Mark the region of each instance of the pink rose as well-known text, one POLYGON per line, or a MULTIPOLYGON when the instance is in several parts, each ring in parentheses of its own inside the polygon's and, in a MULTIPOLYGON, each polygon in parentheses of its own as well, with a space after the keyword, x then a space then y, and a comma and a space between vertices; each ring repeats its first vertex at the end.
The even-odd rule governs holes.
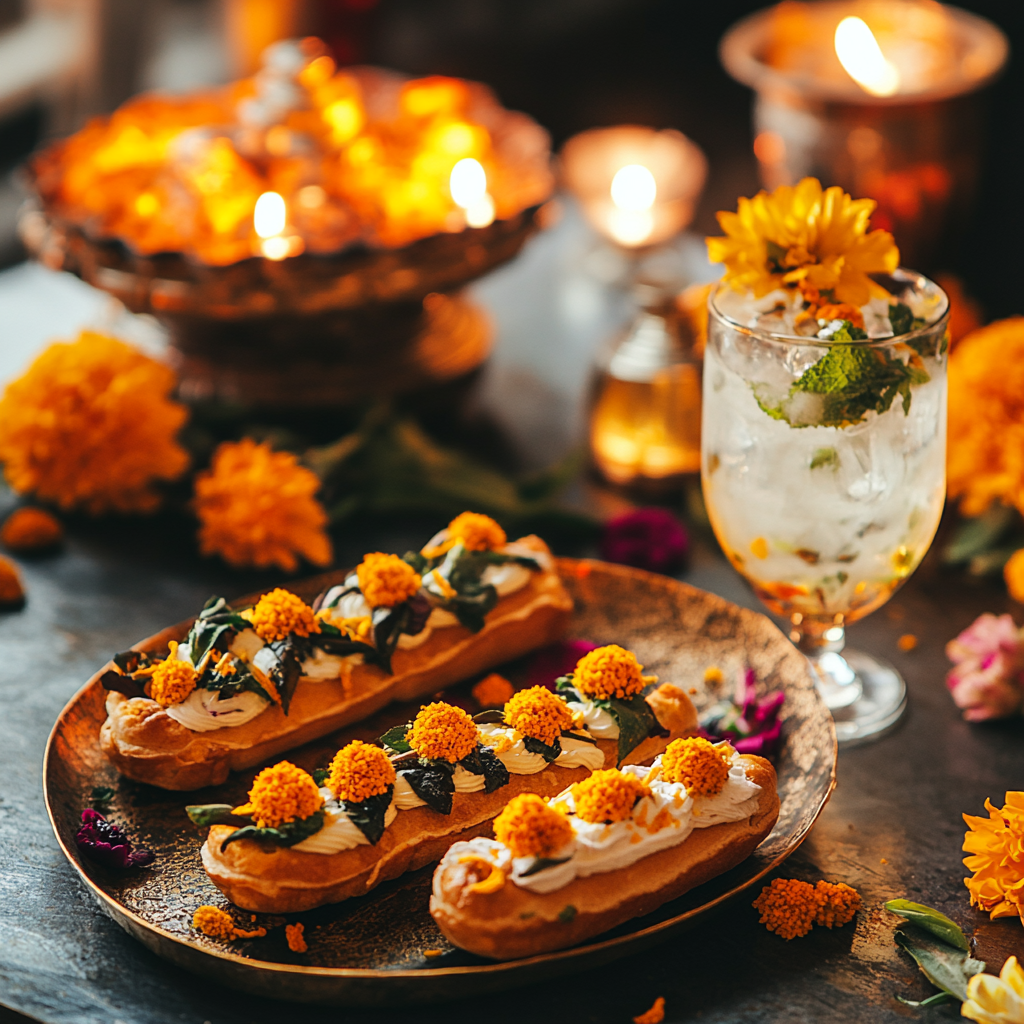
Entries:
POLYGON ((947 684, 958 707, 964 709, 964 718, 969 721, 978 721, 1009 716, 1020 711, 1024 698, 1024 644, 1011 616, 1007 614, 997 617, 991 614, 983 614, 969 627, 947 645, 946 651, 955 666, 947 675, 947 684))

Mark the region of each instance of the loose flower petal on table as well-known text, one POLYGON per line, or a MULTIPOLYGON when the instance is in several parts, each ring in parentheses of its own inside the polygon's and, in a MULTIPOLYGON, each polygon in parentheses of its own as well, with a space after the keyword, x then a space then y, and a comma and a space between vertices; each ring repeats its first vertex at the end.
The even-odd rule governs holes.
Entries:
POLYGON ((672 574, 682 568, 689 551, 689 538, 682 524, 670 511, 658 507, 638 509, 613 518, 606 524, 601 542, 601 555, 606 561, 633 566, 655 572, 672 574))
POLYGON ((972 722, 1003 717, 1019 712, 1024 701, 1024 645, 1021 634, 1010 615, 997 616, 987 613, 981 616, 969 627, 947 644, 946 654, 955 665, 946 676, 947 684, 958 707, 964 709, 964 718, 972 722))

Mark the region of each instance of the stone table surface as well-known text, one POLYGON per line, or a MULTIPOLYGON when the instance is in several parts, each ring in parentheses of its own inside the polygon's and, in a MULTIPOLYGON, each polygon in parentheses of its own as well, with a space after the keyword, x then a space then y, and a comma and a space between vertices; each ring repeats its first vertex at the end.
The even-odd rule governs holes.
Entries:
MULTIPOLYGON (((458 1003, 409 1010, 421 1024, 483 1018, 494 1024, 530 1021, 628 1022, 664 995, 669 1022, 903 1021, 927 1013, 934 1020, 960 1020, 955 1006, 910 1011, 895 996, 921 999, 932 990, 892 940, 893 918, 880 905, 899 895, 940 908, 976 935, 978 956, 996 971, 1008 953, 1024 954, 1024 930, 1014 921, 991 922, 970 908, 963 882, 961 812, 981 813, 986 796, 1000 802, 1005 789, 1024 788, 1024 721, 973 727, 963 722, 945 690, 943 644, 980 613, 1010 608, 1003 593, 941 570, 933 556, 888 607, 850 630, 850 643, 892 660, 904 674, 910 691, 910 711, 894 733, 872 744, 840 752, 837 791, 805 844, 783 869, 784 877, 843 880, 860 890, 866 906, 854 925, 787 943, 763 930, 747 900, 738 900, 694 931, 594 972, 489 998, 483 1006, 458 1003), (904 654, 896 641, 905 632, 918 636, 918 648, 904 654)), ((25 609, 0 618, 0 1019, 53 1022, 235 1024, 302 1019, 311 1023, 381 1020, 381 1011, 291 1006, 250 998, 182 972, 155 957, 104 916, 61 855, 46 819, 41 790, 41 762, 48 733, 63 704, 114 651, 194 613, 210 593, 240 594, 279 582, 277 575, 235 572, 196 556, 185 523, 161 518, 135 523, 73 521, 62 553, 22 563, 29 599, 25 609)), ((499 325, 499 348, 483 386, 484 396, 526 457, 540 463, 563 452, 578 429, 587 362, 616 319, 603 291, 580 268, 580 253, 593 246, 570 216, 567 225, 533 244, 522 260, 477 288, 499 325), (541 298, 527 311, 514 297, 531 282, 541 298)), ((27 266, 0 275, 0 307, 8 313, 0 361, 0 380, 17 373, 43 341, 85 323, 109 323, 120 315, 76 282, 27 266)), ((337 563, 352 564, 366 549, 403 550, 434 525, 412 520, 338 537, 337 563)), ((757 602, 709 544, 701 543, 684 579, 755 608, 757 602)), ((133 325, 138 341, 156 344, 151 324, 133 325)), ((0 516, 14 498, 0 491, 0 516)))

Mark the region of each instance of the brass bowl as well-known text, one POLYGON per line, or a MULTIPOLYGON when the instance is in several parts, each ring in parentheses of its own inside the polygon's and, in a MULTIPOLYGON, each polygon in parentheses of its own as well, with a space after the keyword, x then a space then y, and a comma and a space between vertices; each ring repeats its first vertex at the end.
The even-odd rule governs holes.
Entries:
MULTIPOLYGON (((256 915, 269 932, 268 937, 229 945, 195 933, 190 928, 192 912, 202 903, 227 904, 203 872, 198 855, 204 832, 191 825, 183 811, 185 803, 242 802, 254 772, 232 778, 223 786, 186 795, 170 793, 120 778, 100 752, 97 739, 104 716, 104 690, 94 676, 63 710, 49 738, 44 765, 44 796, 59 846, 102 909, 130 934, 160 956, 192 972, 255 995, 299 1002, 345 1005, 398 1005, 475 996, 592 968, 655 945, 700 922, 709 913, 749 889, 792 854, 807 835, 834 788, 837 749, 832 719, 817 692, 807 661, 766 617, 669 578, 605 563, 559 559, 559 570, 577 605, 570 634, 600 643, 617 642, 635 651, 645 667, 662 678, 695 688, 698 709, 718 699, 718 692, 703 683, 704 668, 717 664, 729 679, 747 665, 755 670, 760 692, 785 691, 783 743, 776 762, 782 811, 774 831, 745 863, 654 912, 573 949, 497 964, 451 948, 434 924, 427 909, 432 869, 428 868, 379 887, 366 896, 286 919, 306 923, 307 954, 290 953, 284 939, 284 916, 256 915), (96 785, 110 785, 117 791, 109 815, 158 856, 152 867, 118 875, 82 858, 73 840, 81 812, 96 785), (427 958, 423 950, 443 951, 427 958)), ((326 764, 340 744, 352 738, 374 738, 390 725, 408 720, 415 705, 395 705, 360 725, 291 752, 289 758, 306 769, 326 764)), ((335 572, 293 585, 307 600, 345 573, 335 572)), ((143 643, 156 650, 189 628, 184 622, 143 643)), ((504 669, 515 680, 523 671, 522 663, 504 669)))

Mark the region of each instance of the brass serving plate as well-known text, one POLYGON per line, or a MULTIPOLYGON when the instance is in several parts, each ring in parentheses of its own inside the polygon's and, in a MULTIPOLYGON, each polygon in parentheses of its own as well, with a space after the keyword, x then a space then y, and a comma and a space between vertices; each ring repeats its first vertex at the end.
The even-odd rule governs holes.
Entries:
MULTIPOLYGON (((669 578, 604 563, 561 559, 558 567, 577 604, 570 635, 600 643, 617 642, 635 651, 648 671, 696 690, 695 701, 701 707, 717 698, 703 683, 704 668, 717 664, 731 680, 742 666, 752 666, 764 691, 785 690, 784 741, 777 763, 782 813, 774 832, 744 864, 654 912, 574 949, 496 964, 451 948, 428 915, 429 868, 380 887, 364 897, 286 919, 305 922, 308 954, 288 951, 281 916, 257 915, 269 936, 231 945, 198 935, 189 928, 193 910, 203 903, 228 906, 204 874, 197 854, 204 834, 183 813, 185 803, 242 802, 252 774, 234 777, 223 786, 190 794, 170 793, 120 778, 104 759, 97 742, 104 714, 102 687, 94 678, 64 708, 49 738, 44 765, 44 790, 48 813, 61 848, 103 910, 149 949, 183 968, 256 995, 309 1003, 391 1005, 468 997, 592 968, 664 941, 755 884, 785 860, 805 838, 833 789, 837 746, 831 717, 818 695, 806 661, 766 617, 669 578), (118 875, 82 859, 73 841, 79 817, 96 785, 112 785, 117 792, 108 814, 158 855, 151 867, 118 875)), ((361 725, 292 752, 288 757, 305 768, 325 765, 340 744, 354 737, 373 738, 390 725, 408 719, 413 706, 395 706, 361 725)), ((309 600, 341 572, 293 584, 293 589, 309 600)), ((513 679, 524 671, 522 663, 506 667, 513 679)), ((451 697, 466 696, 458 686, 451 697)))

